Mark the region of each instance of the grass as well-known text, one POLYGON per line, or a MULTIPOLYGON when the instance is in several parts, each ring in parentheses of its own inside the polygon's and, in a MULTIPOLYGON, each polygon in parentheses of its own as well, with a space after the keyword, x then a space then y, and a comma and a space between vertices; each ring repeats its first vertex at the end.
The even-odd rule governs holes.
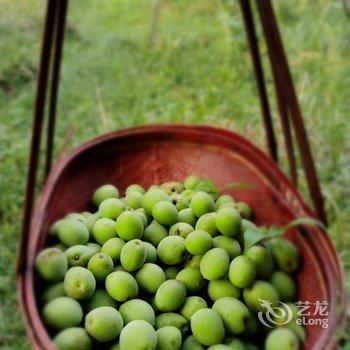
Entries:
MULTIPOLYGON (((120 0, 98 1, 72 1, 70 5, 59 102, 56 150, 60 148, 68 129, 74 128, 72 147, 100 133, 133 125, 158 122, 178 122, 215 124, 243 133, 261 147, 265 148, 255 83, 238 5, 235 1, 223 0, 201 1, 163 0, 154 36, 150 40, 151 22, 154 0, 134 1, 120 0)), ((344 263, 348 282, 350 278, 350 240, 348 230, 350 223, 350 142, 349 104, 350 88, 350 22, 344 12, 340 1, 328 0, 324 1, 291 0, 275 2, 276 9, 302 108, 327 206, 330 222, 329 231, 344 263)), ((17 308, 14 278, 16 254, 20 229, 23 197, 37 69, 45 1, 1 0, 0 5, 0 197, 0 349, 25 349, 29 348, 17 308)), ((269 91, 273 94, 272 79, 268 75, 269 91)), ((278 127, 279 142, 282 146, 280 127, 278 127)), ((285 155, 281 152, 283 165, 285 167, 285 155)))

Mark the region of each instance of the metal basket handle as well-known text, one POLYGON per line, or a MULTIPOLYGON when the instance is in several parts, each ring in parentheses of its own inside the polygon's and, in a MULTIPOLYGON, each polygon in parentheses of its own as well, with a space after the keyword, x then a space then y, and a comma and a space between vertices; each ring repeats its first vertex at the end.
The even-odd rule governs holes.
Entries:
MULTIPOLYGON (((25 257, 36 189, 40 145, 45 114, 45 108, 48 98, 48 123, 45 156, 45 177, 50 173, 53 152, 58 88, 68 0, 48 0, 41 52, 39 71, 34 110, 34 117, 30 150, 29 167, 27 177, 22 228, 22 238, 20 248, 20 257, 25 257), (47 97, 48 85, 51 93, 47 97)), ((326 217, 323 199, 301 112, 280 34, 272 5, 271 0, 255 0, 266 43, 273 77, 278 108, 283 132, 286 151, 292 180, 296 185, 297 181, 297 174, 292 133, 293 128, 309 190, 318 218, 326 223, 326 217)), ((240 5, 243 17, 258 89, 266 138, 267 147, 271 157, 278 163, 278 146, 276 140, 261 59, 250 0, 240 0, 240 5)), ((18 271, 22 271, 24 259, 19 259, 18 271)))

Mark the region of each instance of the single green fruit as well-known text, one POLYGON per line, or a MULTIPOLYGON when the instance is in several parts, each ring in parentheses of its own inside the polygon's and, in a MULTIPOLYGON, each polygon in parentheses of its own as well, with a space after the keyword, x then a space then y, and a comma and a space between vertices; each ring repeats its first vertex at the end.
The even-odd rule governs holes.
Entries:
POLYGON ((229 265, 229 257, 227 253, 224 249, 220 248, 213 248, 203 255, 200 264, 200 270, 204 278, 208 280, 214 280, 218 279, 222 277, 227 273, 229 265))
POLYGON ((133 212, 127 211, 121 214, 118 218, 116 222, 116 231, 119 237, 125 240, 125 241, 129 241, 135 239, 140 239, 142 236, 144 228, 143 223, 139 216, 133 212))
POLYGON ((125 192, 126 196, 127 195, 132 192, 138 192, 142 194, 143 196, 146 192, 145 189, 141 186, 137 184, 132 184, 128 186, 125 192))
POLYGON ((241 255, 232 260, 229 269, 229 279, 233 285, 239 288, 245 288, 251 286, 254 281, 256 276, 257 270, 255 265, 247 256, 241 255))
POLYGON ((236 338, 231 338, 230 336, 225 342, 225 344, 229 345, 231 350, 246 350, 245 345, 240 339, 236 338))
POLYGON ((130 191, 132 192, 127 193, 125 199, 125 205, 128 207, 135 209, 141 208, 142 206, 142 202, 143 196, 144 195, 139 192, 135 191, 130 191))
POLYGON ((219 235, 221 236, 214 237, 213 240, 213 245, 214 247, 218 247, 224 249, 228 254, 230 258, 230 259, 234 259, 236 257, 241 254, 241 247, 238 241, 230 237, 219 235))
POLYGON ((216 200, 215 205, 217 209, 221 207, 223 204, 230 203, 235 203, 234 199, 229 195, 222 195, 216 200))
POLYGON ((95 243, 87 243, 87 246, 93 250, 93 255, 97 254, 97 253, 101 252, 101 246, 99 244, 95 243))
POLYGON ((177 275, 180 271, 179 268, 175 267, 169 267, 164 271, 166 279, 166 280, 173 279, 175 279, 177 275))
POLYGON ((52 328, 59 330, 71 327, 78 326, 82 320, 83 314, 82 309, 80 305, 76 300, 69 297, 60 297, 53 300, 46 304, 43 309, 43 318, 46 324, 52 328))
POLYGON ((56 248, 46 248, 40 252, 36 258, 35 265, 36 269, 39 274, 45 281, 52 282, 57 282, 63 280, 64 277, 67 271, 68 265, 67 259, 64 253, 60 250, 56 248))
POLYGON ((146 249, 143 242, 137 238, 126 243, 123 247, 121 252, 120 259, 121 263, 125 270, 129 271, 129 272, 138 270, 146 261, 147 253, 146 249))
POLYGON ((87 218, 85 220, 85 225, 89 231, 90 237, 91 239, 93 227, 97 220, 101 218, 99 212, 97 212, 91 215, 87 218))
POLYGON ((191 319, 191 328, 192 332, 195 337, 200 343, 204 345, 209 346, 216 344, 221 343, 225 335, 225 331, 223 323, 219 315, 215 310, 207 308, 203 308, 195 312, 191 319))
POLYGON ((212 248, 213 244, 213 240, 210 234, 204 231, 200 230, 195 230, 188 235, 185 240, 185 246, 188 252, 192 254, 193 255, 202 255, 204 254, 212 248))
POLYGON ((186 289, 185 285, 181 282, 176 280, 167 280, 160 285, 156 293, 155 297, 155 301, 157 308, 161 311, 166 312, 173 311, 181 307, 184 302, 186 298, 186 289))
POLYGON ((64 219, 59 226, 58 231, 58 236, 60 241, 64 244, 69 247, 80 244, 84 245, 88 242, 89 238, 89 232, 85 224, 78 220, 74 219, 64 219))
POLYGON ((71 213, 67 215, 66 215, 65 219, 74 219, 79 221, 83 223, 85 222, 85 216, 79 213, 73 213, 75 212, 71 213))
POLYGON ((115 271, 108 275, 105 283, 108 294, 114 299, 121 302, 124 302, 137 296, 138 292, 138 287, 137 283, 135 279, 132 275, 127 272, 123 271, 115 271))
POLYGON ((58 350, 88 350, 92 349, 92 342, 85 329, 77 327, 71 327, 73 328, 68 328, 62 331, 56 335, 54 339, 54 343, 58 350))
POLYGON ((175 265, 180 263, 184 261, 187 255, 185 244, 185 239, 181 237, 177 236, 167 236, 160 242, 157 248, 158 258, 164 263, 168 265, 175 265))
POLYGON ((67 272, 64 279, 64 286, 66 295, 78 300, 84 300, 89 298, 93 295, 96 286, 96 282, 93 274, 87 268, 81 267, 71 267, 67 272))
POLYGON ((181 347, 182 341, 182 337, 181 333, 178 328, 171 326, 168 326, 161 328, 156 331, 157 341, 157 345, 156 349, 159 350, 179 350, 181 347))
POLYGON ((112 219, 114 220, 118 218, 121 213, 125 211, 125 205, 123 201, 119 199, 115 198, 110 198, 105 200, 101 203, 99 207, 99 211, 101 218, 107 218, 112 219))
POLYGON ((156 247, 157 247, 161 240, 168 236, 168 234, 167 229, 156 221, 153 221, 150 225, 146 227, 142 238, 145 241, 150 243, 156 247))
POLYGON ((160 285, 166 280, 165 275, 162 269, 158 265, 151 263, 145 263, 141 268, 136 274, 135 278, 140 288, 148 293, 152 294, 156 293, 160 285))
POLYGON ((182 316, 176 313, 170 312, 168 313, 162 313, 157 316, 155 322, 155 329, 159 329, 166 326, 173 326, 179 329, 183 335, 187 333, 188 329, 188 324, 186 319, 182 316))
POLYGON ((217 345, 213 345, 208 348, 208 350, 232 350, 232 347, 224 344, 215 344, 217 345))
POLYGON ((246 322, 249 318, 249 311, 247 307, 239 300, 235 298, 229 297, 224 297, 215 301, 212 308, 217 311, 221 318, 224 324, 225 328, 228 333, 233 335, 241 333, 244 331, 246 322))
POLYGON ((190 321, 194 313, 200 309, 205 308, 209 307, 208 306, 206 302, 202 297, 196 296, 189 296, 191 297, 187 297, 183 305, 180 310, 180 314, 188 321, 190 321))
POLYGON ((253 247, 249 248, 245 254, 256 266, 257 270, 257 277, 260 279, 269 279, 273 273, 274 267, 273 257, 268 249, 262 246, 251 246, 253 247))
POLYGON ((263 281, 256 281, 253 285, 248 288, 244 289, 243 294, 244 300, 248 307, 255 311, 267 311, 262 301, 267 301, 273 306, 277 305, 279 298, 278 292, 276 290, 270 283, 263 281))
POLYGON ((116 303, 103 288, 98 290, 95 290, 94 294, 92 296, 88 301, 87 306, 87 310, 88 312, 94 309, 104 306, 109 306, 115 308, 116 308, 116 303))
POLYGON ((195 216, 200 217, 205 214, 211 212, 215 211, 215 207, 213 198, 207 193, 203 191, 200 191, 195 193, 192 197, 190 204, 190 208, 192 209, 195 216))
POLYGON ((268 350, 295 350, 299 349, 299 343, 297 338, 293 332, 287 328, 279 328, 272 330, 267 337, 265 341, 265 349, 268 350))
POLYGON ((51 225, 51 226, 49 230, 49 235, 52 237, 57 237, 58 235, 58 231, 60 224, 64 221, 61 219, 56 221, 51 225))
POLYGON ((157 222, 163 225, 165 225, 169 226, 175 224, 178 220, 178 212, 176 208, 171 202, 167 201, 158 201, 153 207, 152 211, 152 215, 157 222))
POLYGON ((214 212, 210 213, 208 213, 201 216, 198 220, 195 227, 197 231, 198 230, 202 230, 205 231, 211 235, 213 237, 215 237, 218 233, 218 231, 215 223, 215 219, 217 214, 214 212))
POLYGON ((200 263, 202 259, 203 255, 197 255, 193 256, 189 259, 186 261, 185 266, 186 267, 198 267, 198 268, 200 267, 200 263))
POLYGON ((179 236, 183 238, 186 238, 194 229, 192 226, 184 222, 178 222, 170 227, 169 234, 170 235, 174 235, 179 236))
POLYGON ((140 299, 135 299, 127 301, 120 306, 119 311, 124 321, 125 325, 132 321, 137 320, 143 320, 149 322, 153 327, 155 324, 155 314, 152 306, 145 301, 140 299))
POLYGON ((178 194, 182 192, 184 190, 184 186, 181 182, 175 181, 170 181, 172 182, 167 182, 160 185, 160 188, 169 195, 176 193, 178 194))
POLYGON ((187 177, 184 182, 184 188, 187 190, 194 190, 198 184, 200 180, 200 178, 194 175, 191 175, 187 177))
POLYGON ((156 333, 152 326, 147 322, 143 320, 134 320, 127 324, 123 329, 120 335, 119 342, 121 350, 155 350, 157 342, 157 338, 156 333))
POLYGON ((195 192, 194 190, 185 190, 181 192, 181 196, 187 199, 189 203, 191 201, 192 197, 195 192))
POLYGON ((272 275, 270 281, 270 283, 274 286, 278 293, 281 301, 292 301, 295 299, 296 295, 296 286, 294 281, 291 276, 281 271, 275 271, 272 275))
POLYGON ((135 210, 135 214, 138 214, 142 221, 143 221, 144 227, 145 229, 147 226, 152 220, 151 216, 147 213, 143 207, 135 210))
POLYGON ((171 201, 174 206, 175 206, 178 211, 185 209, 189 207, 189 200, 185 197, 180 194, 175 193, 171 195, 170 194, 171 201))
POLYGON ((276 262, 279 269, 287 273, 295 272, 299 268, 300 262, 300 257, 299 252, 295 245, 291 242, 287 240, 280 238, 276 238, 270 241, 271 248, 271 252, 276 262))
POLYGON ((125 244, 125 241, 120 238, 116 237, 112 238, 111 238, 104 243, 101 249, 101 252, 106 254, 111 257, 114 263, 119 263, 120 261, 120 257, 121 251, 125 244))
POLYGON ((120 333, 123 328, 123 320, 119 312, 115 309, 109 306, 104 306, 95 309, 91 311, 86 315, 85 322, 85 328, 91 337, 92 337, 100 342, 107 342, 112 340, 116 338, 120 333))
POLYGON ((227 236, 232 237, 236 235, 240 232, 241 228, 241 218, 238 212, 238 211, 233 208, 226 207, 219 210, 215 218, 215 223, 217 228, 223 235, 227 236))
POLYGON ((191 208, 185 208, 187 209, 180 210, 178 214, 178 221, 186 223, 192 226, 193 227, 196 223, 196 218, 191 208))
POLYGON ((86 267, 91 257, 95 254, 94 249, 88 246, 82 245, 76 245, 69 248, 65 251, 66 259, 67 257, 68 264, 70 267, 79 266, 86 267))
POLYGON ((66 296, 64 288, 64 283, 62 282, 58 282, 47 287, 42 294, 41 298, 43 303, 45 303, 45 304, 57 298, 61 297, 66 296))
POLYGON ((183 343, 182 346, 181 350, 204 350, 204 347, 198 342, 194 336, 195 335, 191 335, 187 337, 183 343))
POLYGON ((113 261, 109 255, 102 253, 97 253, 90 259, 88 264, 88 268, 93 274, 96 280, 96 281, 101 282, 105 281, 106 277, 113 271, 114 265, 113 266, 113 261))
POLYGON ((119 198, 119 192, 117 188, 115 186, 111 185, 106 185, 99 187, 94 193, 92 199, 93 204, 97 207, 105 200, 111 198, 119 198))
POLYGON ((143 244, 146 250, 146 258, 145 262, 148 263, 154 263, 156 262, 158 257, 157 254, 157 250, 152 244, 147 242, 143 242, 143 244))
POLYGON ((96 242, 102 245, 110 239, 115 237, 118 235, 117 234, 115 226, 115 221, 111 219, 107 218, 101 218, 96 221, 94 225, 92 230, 92 234, 96 242))
POLYGON ((238 202, 236 205, 236 207, 242 218, 248 220, 252 220, 254 215, 253 216, 253 211, 250 206, 246 203, 242 202, 238 202))
POLYGON ((206 282, 202 275, 201 274, 200 269, 197 267, 186 267, 177 274, 176 279, 176 280, 181 282, 185 284, 186 290, 190 293, 196 293, 202 291, 205 286, 206 282))
POLYGON ((215 301, 223 297, 228 297, 239 298, 241 293, 239 288, 235 287, 228 279, 217 279, 219 280, 214 280, 209 282, 208 287, 208 294, 211 299, 211 300, 215 301))
POLYGON ((149 215, 152 215, 153 208, 155 204, 161 201, 166 201, 171 202, 171 200, 168 194, 161 189, 159 188, 152 188, 147 191, 144 196, 142 200, 142 205, 143 207, 149 215))

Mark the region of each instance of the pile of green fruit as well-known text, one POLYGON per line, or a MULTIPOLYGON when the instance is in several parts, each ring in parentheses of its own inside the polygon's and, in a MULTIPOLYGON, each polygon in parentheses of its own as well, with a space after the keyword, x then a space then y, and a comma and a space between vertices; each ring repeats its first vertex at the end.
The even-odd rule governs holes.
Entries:
POLYGON ((95 348, 120 350, 203 350, 249 350, 265 348, 269 350, 287 350, 298 349, 304 337, 304 329, 296 324, 297 310, 293 302, 296 296, 296 287, 292 274, 297 271, 300 261, 298 250, 291 242, 282 238, 260 239, 251 240, 258 235, 268 235, 268 228, 257 227, 252 221, 254 213, 246 203, 236 202, 230 195, 221 195, 213 182, 190 175, 184 182, 171 182, 152 186, 147 190, 133 183, 126 189, 124 198, 119 198, 119 190, 111 185, 102 186, 95 191, 92 200, 97 212, 72 213, 54 223, 49 232, 52 246, 41 251, 36 258, 36 269, 39 276, 45 283, 38 300, 42 305, 42 318, 54 340, 56 347, 61 350, 83 350, 95 348), (272 330, 258 320, 258 313, 266 312, 259 299, 267 300, 273 307, 282 301, 293 310, 293 320, 286 324, 285 319, 276 319, 272 330))

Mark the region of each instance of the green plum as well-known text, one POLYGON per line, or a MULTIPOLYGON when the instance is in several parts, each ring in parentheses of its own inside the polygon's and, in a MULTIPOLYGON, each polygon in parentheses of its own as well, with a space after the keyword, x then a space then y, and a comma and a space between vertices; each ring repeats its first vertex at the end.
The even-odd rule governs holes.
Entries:
POLYGON ((230 259, 234 259, 236 257, 241 254, 241 247, 238 241, 237 240, 230 237, 219 235, 221 236, 214 237, 213 240, 213 245, 214 247, 218 247, 224 249, 228 254, 230 258, 230 259))
POLYGON ((193 256, 189 259, 186 261, 185 266, 186 267, 198 267, 198 268, 200 267, 200 263, 202 259, 203 255, 195 255, 193 256))
POLYGON ((234 199, 229 195, 222 195, 216 200, 215 205, 218 210, 223 204, 230 203, 235 203, 234 199))
POLYGON ((67 257, 68 264, 70 267, 79 266, 86 267, 90 259, 95 253, 94 249, 88 246, 82 245, 76 245, 69 248, 65 251, 66 259, 67 257))
POLYGON ((58 282, 49 286, 44 290, 42 294, 41 299, 44 303, 47 303, 52 300, 61 297, 66 296, 64 288, 64 283, 62 282, 58 282))
POLYGON ((142 200, 142 205, 143 207, 149 215, 152 215, 153 208, 155 204, 161 201, 166 201, 171 202, 171 199, 169 195, 161 189, 159 188, 152 188, 147 191, 144 196, 142 200))
POLYGON ((171 226, 169 231, 169 235, 174 235, 179 236, 183 238, 186 238, 194 229, 192 226, 184 222, 178 222, 171 226))
POLYGON ((166 312, 168 313, 162 313, 157 316, 155 322, 155 329, 159 329, 166 326, 173 326, 177 328, 181 331, 182 335, 186 333, 188 329, 188 324, 186 319, 182 316, 176 313, 170 312, 166 312))
POLYGON ((137 282, 140 288, 148 293, 152 294, 156 293, 160 285, 166 280, 165 275, 162 269, 157 265, 153 263, 146 263, 138 270, 135 276, 137 282))
POLYGON ((71 327, 78 326, 83 318, 83 312, 81 307, 79 303, 74 299, 69 297, 64 296, 55 299, 49 302, 44 306, 43 311, 43 318, 46 324, 52 328, 59 330, 71 327))
POLYGON ((196 296, 191 296, 187 297, 183 305, 180 310, 180 313, 188 322, 196 311, 203 308, 207 308, 208 306, 206 302, 202 297, 196 296))
POLYGON ((36 258, 35 262, 35 266, 38 273, 43 280, 50 282, 57 282, 63 280, 64 277, 67 271, 68 265, 67 259, 64 253, 60 250, 56 248, 46 248, 40 252, 36 258))
POLYGON ((287 328, 282 327, 284 328, 278 328, 271 331, 267 337, 265 341, 265 349, 268 350, 295 350, 299 349, 299 342, 296 336, 292 331, 287 328))
POLYGON ((211 299, 211 300, 215 301, 223 297, 228 297, 239 298, 241 293, 239 288, 235 287, 228 279, 219 279, 211 281, 210 281, 208 285, 208 294, 211 299))
POLYGON ((247 256, 241 255, 233 259, 230 265, 229 270, 229 278, 233 285, 239 288, 245 288, 251 285, 254 281, 256 276, 257 270, 255 265, 247 256))
POLYGON ((146 258, 145 262, 148 263, 154 263, 156 262, 158 258, 157 254, 157 250, 152 244, 147 242, 143 242, 143 244, 146 250, 146 258))
POLYGON ((196 311, 191 318, 191 330, 197 341, 204 345, 209 346, 216 344, 221 343, 224 337, 225 333, 224 325, 219 314, 215 310, 207 308, 203 308, 196 311))
POLYGON ((204 350, 205 348, 198 342, 194 336, 195 335, 189 335, 184 341, 182 345, 182 346, 181 350, 204 350))
POLYGON ((105 306, 109 306, 114 308, 116 307, 116 303, 114 299, 110 297, 108 293, 103 289, 97 289, 87 303, 87 310, 88 312, 99 307, 105 306))
POLYGON ((51 226, 49 230, 49 235, 52 237, 57 237, 58 235, 58 231, 60 224, 64 221, 61 219, 56 221, 51 225, 51 226))
POLYGON ((113 270, 114 264, 113 266, 113 261, 109 255, 102 253, 97 253, 90 259, 88 264, 88 268, 93 274, 97 282, 103 282, 106 278, 113 270))
POLYGON ((221 318, 224 324, 225 328, 228 333, 233 335, 241 333, 245 330, 245 325, 249 317, 249 311, 245 304, 239 300, 235 298, 231 297, 223 297, 215 301, 213 305, 213 310, 217 311, 221 318))
POLYGON ((223 235, 227 236, 232 237, 236 235, 240 232, 241 228, 241 218, 237 210, 233 208, 226 207, 219 210, 215 218, 215 223, 217 228, 223 235))
POLYGON ((116 309, 109 306, 105 306, 94 309, 87 314, 85 320, 85 328, 90 336, 100 342, 106 342, 110 341, 114 339, 119 335, 123 328, 123 319, 119 312, 116 309))
POLYGON ((295 299, 296 293, 296 286, 291 276, 281 271, 275 271, 272 275, 270 281, 270 283, 274 286, 278 293, 280 297, 281 301, 292 301, 295 299))
POLYGON ((133 239, 125 244, 121 250, 120 261, 125 270, 129 271, 129 272, 138 270, 146 261, 147 253, 146 248, 144 244, 141 240, 137 239, 133 239))
POLYGON ((216 213, 212 212, 213 213, 208 213, 201 216, 198 220, 195 227, 197 231, 198 230, 202 230, 205 231, 211 235, 213 237, 215 237, 218 233, 218 231, 215 223, 216 213))
POLYGON ((227 253, 224 249, 220 248, 213 248, 204 254, 201 260, 200 265, 200 270, 204 278, 208 280, 214 280, 218 279, 222 277, 227 273, 229 266, 229 257, 227 253))
POLYGON ((204 254, 211 249, 213 245, 213 241, 212 236, 208 233, 204 231, 200 230, 195 230, 188 235, 185 240, 185 246, 188 252, 192 254, 193 255, 202 255, 204 254))
POLYGON ((101 218, 106 218, 113 219, 113 220, 117 219, 120 214, 125 211, 125 205, 123 201, 119 199, 115 198, 110 198, 105 200, 101 203, 99 207, 99 211, 101 218))
POLYGON ((271 248, 271 252, 274 258, 279 269, 287 273, 295 272, 299 268, 300 262, 300 255, 295 245, 291 242, 287 240, 280 238, 275 238, 269 242, 271 248))
POLYGON ((187 190, 194 190, 198 184, 200 180, 200 178, 194 175, 191 175, 187 177, 184 182, 184 188, 187 190))
POLYGON ((73 328, 68 328, 62 331, 55 336, 53 340, 55 345, 58 350, 91 350, 93 345, 91 340, 88 334, 84 328, 72 327, 73 328))
POLYGON ((144 188, 138 184, 132 184, 130 185, 126 188, 125 193, 127 195, 132 192, 137 192, 143 195, 146 193, 146 192, 144 188))
POLYGON ((256 266, 257 270, 257 277, 260 279, 269 279, 273 273, 274 267, 273 257, 268 249, 262 246, 253 246, 249 248, 245 254, 256 266))
POLYGON ((150 223, 150 225, 145 228, 144 233, 142 239, 145 241, 150 243, 156 247, 157 247, 160 242, 163 238, 167 237, 168 235, 167 229, 156 221, 154 221, 150 223))
POLYGON ((184 189, 184 185, 181 183, 177 181, 170 181, 172 182, 167 182, 162 184, 160 187, 161 189, 169 195, 176 193, 178 194, 182 192, 184 189))
POLYGON ((119 237, 126 241, 129 241, 135 239, 140 239, 142 236, 144 228, 143 223, 139 216, 133 212, 127 211, 121 214, 117 219, 115 227, 117 233, 119 237))
POLYGON ((61 243, 62 243, 69 247, 80 244, 84 245, 88 242, 89 238, 89 232, 85 224, 78 220, 74 219, 64 219, 59 226, 58 231, 58 237, 61 243))
POLYGON ((157 248, 158 257, 164 264, 171 265, 175 265, 180 263, 184 261, 187 255, 185 244, 185 239, 181 237, 177 236, 167 236, 160 242, 157 248))
POLYGON ((164 273, 165 273, 166 280, 173 279, 175 279, 177 275, 180 271, 179 268, 178 268, 174 266, 170 267, 167 267, 169 268, 165 269, 164 273))
POLYGON ((163 225, 165 225, 169 226, 175 224, 178 220, 178 212, 176 208, 171 202, 167 201, 158 201, 153 207, 152 211, 152 215, 157 222, 163 225))
POLYGON ((94 253, 92 254, 94 255, 100 252, 101 252, 101 248, 102 248, 99 244, 91 242, 89 243, 87 243, 87 247, 91 248, 92 249, 94 253))
POLYGON ((107 218, 99 218, 95 223, 92 230, 92 234, 95 240, 98 244, 102 245, 110 239, 116 237, 117 235, 115 224, 115 221, 111 219, 107 218))
POLYGON ((157 341, 157 345, 156 349, 159 350, 179 350, 181 347, 182 341, 182 337, 181 333, 178 328, 171 326, 167 326, 161 328, 156 331, 157 341))
POLYGON ((197 192, 193 195, 190 203, 190 207, 193 211, 196 217, 200 217, 205 214, 211 212, 213 212, 215 209, 214 201, 212 197, 207 193, 203 191, 198 191, 200 192, 197 192))
POLYGON ((248 220, 252 220, 253 218, 253 211, 250 206, 246 203, 242 202, 238 202, 236 205, 236 207, 242 218, 248 220))
POLYGON ((191 208, 185 208, 187 209, 183 209, 178 212, 178 221, 186 223, 192 226, 193 227, 196 223, 196 218, 191 208))
POLYGON ((95 290, 96 284, 95 278, 93 274, 87 268, 81 267, 71 267, 67 272, 64 279, 64 286, 66 295, 78 300, 82 300, 90 298, 93 294, 95 290))
POLYGON ((164 312, 174 311, 175 310, 182 306, 185 301, 186 297, 186 289, 185 285, 181 282, 176 280, 167 280, 161 284, 158 289, 155 296, 155 302, 158 309, 164 312))
POLYGON ((243 294, 244 300, 247 306, 251 309, 255 311, 266 311, 265 307, 261 301, 262 300, 269 302, 273 306, 277 305, 279 298, 278 292, 276 290, 271 284, 265 281, 256 281, 253 285, 248 288, 244 289, 243 294))
POLYGON ((153 327, 155 324, 155 314, 152 306, 145 301, 140 299, 134 299, 128 301, 124 303, 120 306, 119 311, 124 321, 125 325, 134 320, 143 320, 149 322, 153 327))
POLYGON ((178 211, 180 211, 189 207, 189 203, 188 199, 180 194, 175 193, 171 195, 170 194, 171 201, 174 206, 175 206, 178 211))
POLYGON ((120 238, 116 237, 112 238, 111 238, 104 243, 101 249, 101 252, 110 256, 114 263, 116 263, 120 262, 120 256, 122 249, 125 245, 125 241, 120 238))
POLYGON ((125 205, 133 209, 137 209, 142 207, 142 202, 143 196, 144 195, 139 192, 135 191, 130 191, 132 192, 127 193, 125 199, 125 205))
POLYGON ((122 350, 156 350, 157 338, 156 333, 153 327, 147 322, 143 320, 134 320, 129 323, 125 326, 121 332, 119 340, 120 348, 122 350))
POLYGON ((181 282, 185 284, 186 290, 190 293, 197 293, 201 291, 205 286, 206 282, 201 273, 199 268, 197 267, 186 267, 177 274, 176 279, 176 280, 181 282))
POLYGON ((135 297, 138 293, 138 287, 137 283, 135 279, 132 275, 127 272, 123 271, 115 271, 108 275, 105 283, 108 294, 114 299, 121 302, 124 302, 135 297))
POLYGON ((97 207, 105 200, 111 198, 119 198, 119 193, 118 189, 115 186, 107 184, 109 185, 104 185, 98 188, 94 193, 92 199, 93 204, 97 207))

